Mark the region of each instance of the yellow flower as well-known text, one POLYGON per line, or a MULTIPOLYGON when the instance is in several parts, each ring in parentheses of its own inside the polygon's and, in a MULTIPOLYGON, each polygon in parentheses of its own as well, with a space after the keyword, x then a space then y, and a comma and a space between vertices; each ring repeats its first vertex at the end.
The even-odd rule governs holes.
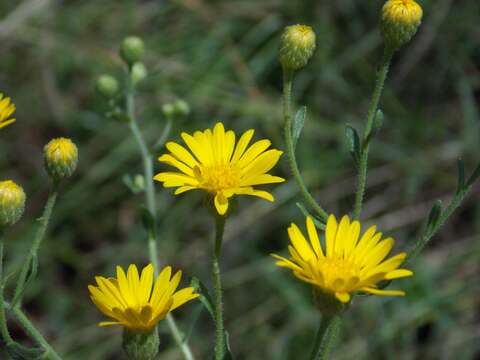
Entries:
POLYGON ((181 172, 163 172, 156 175, 154 179, 163 183, 164 187, 179 187, 175 192, 176 195, 194 189, 201 189, 213 195, 215 207, 219 214, 223 215, 227 212, 230 198, 235 195, 250 195, 257 196, 270 201, 274 201, 273 195, 268 192, 254 189, 253 185, 259 185, 284 182, 283 178, 267 174, 277 163, 283 151, 273 149, 267 150, 272 143, 265 139, 256 142, 248 147, 254 133, 253 129, 246 131, 236 143, 234 131, 225 131, 223 124, 219 122, 214 126, 213 130, 197 131, 192 135, 185 133, 181 134, 190 151, 175 142, 168 142, 166 146, 170 153, 159 157, 159 161, 177 168, 181 172))
POLYGON ((5 97, 1 92, 0 94, 0 128, 2 128, 16 121, 16 119, 14 118, 8 118, 12 115, 16 108, 9 97, 5 97))
POLYGON ((382 9, 381 24, 382 33, 386 44, 394 50, 409 42, 416 32, 421 23, 423 11, 420 5, 413 0, 388 0, 384 5, 382 9))
POLYGON ((391 280, 411 276, 413 271, 398 268, 406 257, 406 253, 400 253, 385 260, 394 245, 394 238, 387 238, 381 241, 382 233, 376 231, 376 226, 372 226, 360 237, 361 224, 357 221, 350 222, 349 216, 344 216, 338 224, 335 216, 330 215, 326 224, 325 235, 326 249, 325 254, 322 249, 315 226, 311 218, 307 216, 306 223, 309 239, 309 243, 294 223, 287 229, 292 245, 288 247, 291 256, 290 260, 272 253, 272 256, 277 259, 277 265, 291 269, 297 278, 311 284, 324 293, 333 295, 343 303, 349 302, 352 293, 359 291, 377 295, 394 296, 402 296, 406 294, 402 291, 377 289, 377 283, 383 280, 391 280))
POLYGON ((117 278, 107 278, 100 276, 96 277, 97 286, 89 285, 90 296, 93 302, 103 314, 115 320, 100 322, 98 326, 121 325, 133 331, 147 332, 154 328, 170 311, 199 296, 192 287, 189 287, 176 291, 183 273, 179 271, 171 278, 172 271, 171 267, 165 267, 156 280, 153 287, 154 273, 154 267, 150 264, 143 269, 140 277, 136 266, 130 264, 127 275, 121 267, 117 265, 117 278))

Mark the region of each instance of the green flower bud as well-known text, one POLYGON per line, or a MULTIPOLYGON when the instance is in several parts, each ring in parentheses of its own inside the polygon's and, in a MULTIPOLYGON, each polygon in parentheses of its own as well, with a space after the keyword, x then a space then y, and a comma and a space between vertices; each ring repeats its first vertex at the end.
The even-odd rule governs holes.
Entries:
POLYGON ((189 104, 185 101, 181 99, 179 99, 173 103, 174 111, 177 116, 185 117, 189 115, 190 113, 190 108, 189 104))
POLYGON ((340 314, 346 309, 347 305, 341 302, 336 298, 334 294, 327 293, 316 287, 313 287, 313 295, 314 303, 318 310, 324 315, 331 316, 340 314))
POLYGON ((138 61, 142 58, 144 51, 144 44, 142 39, 138 37, 134 36, 129 36, 124 39, 121 46, 120 51, 120 55, 125 62, 129 64, 132 64, 138 61))
POLYGON ((96 88, 99 93, 103 96, 107 98, 110 98, 117 94, 119 87, 118 81, 112 76, 110 75, 102 75, 100 76, 99 76, 96 82, 96 88))
POLYGON ((78 160, 78 151, 77 147, 70 139, 62 138, 58 138, 50 141, 44 148, 44 161, 45 167, 48 173, 54 180, 58 181, 64 178, 70 177, 72 175, 76 168, 78 160))
POLYGON ((26 196, 24 191, 21 187, 11 180, 5 181, 0 181, 0 228, 13 225, 22 217, 24 211, 25 205, 26 196))
POLYGON ((173 118, 175 114, 175 108, 173 104, 171 103, 167 103, 162 106, 162 111, 163 115, 167 118, 173 118))
POLYGON ((279 60, 285 70, 298 70, 304 67, 312 56, 316 47, 316 37, 314 32, 310 26, 302 25, 295 25, 286 27, 282 35, 282 36, 279 54, 279 60))
POLYGON ((140 62, 137 62, 133 64, 131 71, 131 77, 133 84, 137 84, 143 80, 147 75, 147 70, 144 64, 140 62))
POLYGON ((141 332, 137 332, 124 328, 123 337, 123 348, 127 355, 130 360, 154 360, 158 352, 159 344, 159 338, 157 328, 155 328, 150 332, 145 333, 141 332))
POLYGON ((412 0, 389 0, 384 5, 382 10, 381 25, 381 29, 386 47, 392 50, 396 50, 410 41, 417 31, 421 23, 423 11, 419 4, 412 0))

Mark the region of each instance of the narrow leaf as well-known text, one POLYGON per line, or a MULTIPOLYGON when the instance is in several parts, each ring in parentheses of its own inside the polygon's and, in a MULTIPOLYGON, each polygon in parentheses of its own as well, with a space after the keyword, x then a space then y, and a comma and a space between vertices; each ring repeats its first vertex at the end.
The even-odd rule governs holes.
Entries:
POLYGON ((299 138, 301 133, 304 126, 304 121, 305 123, 307 109, 306 106, 302 106, 297 112, 294 119, 292 126, 292 136, 293 146, 295 150, 299 138))
POLYGON ((474 171, 467 181, 466 186, 466 187, 470 187, 480 176, 480 164, 479 164, 474 171))
POLYGON ((325 229, 325 224, 320 221, 322 220, 320 220, 311 214, 301 203, 297 202, 296 205, 304 215, 304 216, 312 218, 312 220, 317 228, 323 230, 325 229))
POLYGON ((228 332, 226 331, 224 332, 225 346, 225 353, 223 357, 223 360, 233 360, 234 358, 231 350, 230 341, 230 337, 228 332))
POLYGON ((442 213, 442 205, 443 205, 441 200, 437 200, 434 205, 433 205, 428 217, 427 224, 427 230, 429 230, 435 227, 442 213))
POLYGON ((42 348, 38 347, 34 347, 30 348, 22 345, 16 342, 13 342, 6 345, 6 349, 11 359, 16 360, 36 360, 44 358, 45 353, 46 351, 42 348))
POLYGON ((213 305, 213 301, 207 288, 197 277, 193 277, 191 281, 191 285, 200 296, 199 297, 199 298, 201 302, 205 307, 212 318, 215 321, 214 309, 213 305))
POLYGON ((351 154, 353 158, 356 165, 358 165, 360 158, 360 139, 358 134, 355 128, 354 128, 350 125, 346 125, 345 134, 348 142, 350 154, 351 154))

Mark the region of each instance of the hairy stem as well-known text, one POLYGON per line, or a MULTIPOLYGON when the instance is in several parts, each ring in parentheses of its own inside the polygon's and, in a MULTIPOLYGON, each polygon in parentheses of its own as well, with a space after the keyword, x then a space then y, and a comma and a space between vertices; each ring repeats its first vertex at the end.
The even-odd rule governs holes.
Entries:
POLYGON ((336 315, 331 316, 323 315, 319 325, 319 327, 314 341, 314 345, 310 357, 311 360, 325 360, 329 358, 329 354, 332 349, 337 336, 340 324, 340 316, 336 315))
POLYGON ((293 72, 290 70, 284 69, 283 74, 283 107, 285 140, 287 156, 292 173, 303 197, 310 207, 314 209, 321 218, 326 221, 328 215, 326 211, 318 204, 309 191, 306 186, 299 170, 295 155, 292 134, 292 115, 291 104, 292 102, 291 97, 293 77, 293 72))
POLYGON ((215 360, 222 360, 225 353, 225 340, 223 318, 222 286, 221 285, 221 274, 219 262, 220 260, 226 217, 215 214, 216 231, 214 249, 212 256, 212 274, 215 293, 215 321, 216 331, 215 354, 215 360))
MULTIPOLYGON (((140 130, 136 119, 135 110, 135 100, 134 102, 135 90, 129 73, 127 76, 126 107, 129 122, 129 126, 138 146, 142 157, 145 182, 145 199, 147 208, 153 219, 154 223, 153 225, 156 231, 156 205, 153 178, 153 158, 147 146, 141 131, 140 130)), ((177 325, 175 320, 171 314, 166 316, 169 329, 176 343, 186 360, 193 360, 194 356, 189 346, 185 341, 182 334, 177 325)), ((156 232, 151 233, 150 229, 146 229, 149 233, 148 238, 148 245, 150 261, 154 267, 155 274, 158 274, 159 266, 156 232)))
POLYGON ((3 276, 3 232, 0 228, 0 333, 5 344, 7 345, 13 342, 13 340, 9 332, 7 322, 5 311, 4 302, 4 288, 5 282, 3 276))
POLYGON ((391 59, 393 55, 392 51, 386 48, 383 55, 382 62, 377 72, 375 85, 371 101, 367 115, 366 124, 364 131, 363 138, 364 145, 361 151, 358 167, 358 175, 357 190, 355 196, 355 202, 353 214, 353 219, 359 219, 361 213, 366 184, 368 160, 369 146, 368 142, 368 137, 373 128, 373 124, 378 108, 379 103, 389 68, 391 59))
POLYGON ((14 294, 13 302, 14 306, 20 305, 22 296, 29 270, 30 270, 35 257, 37 257, 38 250, 45 235, 58 194, 58 183, 54 181, 53 187, 50 193, 46 204, 43 211, 42 216, 38 219, 39 225, 35 237, 21 271, 14 294))

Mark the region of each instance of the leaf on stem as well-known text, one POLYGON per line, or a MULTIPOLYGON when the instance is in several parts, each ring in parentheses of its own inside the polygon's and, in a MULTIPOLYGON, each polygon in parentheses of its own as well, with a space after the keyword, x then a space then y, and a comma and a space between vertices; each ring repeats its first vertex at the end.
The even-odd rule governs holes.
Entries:
POLYGON ((306 117, 307 108, 306 106, 302 106, 297 112, 294 119, 292 126, 292 134, 293 148, 295 149, 299 138, 303 128, 306 117))
POLYGON ((223 360, 233 360, 234 358, 231 351, 230 341, 230 337, 228 332, 226 331, 224 332, 225 346, 225 353, 223 357, 223 360))
POLYGON ((27 266, 29 267, 27 275, 24 283, 23 284, 19 284, 19 289, 18 293, 16 293, 12 302, 11 305, 12 308, 16 307, 20 302, 23 296, 23 294, 28 285, 36 278, 38 267, 38 260, 37 255, 34 255, 31 260, 30 264, 27 266))
POLYGON ((474 171, 467 181, 466 186, 467 188, 471 186, 480 176, 480 164, 479 164, 474 171))
POLYGON ((434 205, 433 205, 428 217, 427 223, 426 230, 429 231, 434 228, 435 228, 442 213, 442 211, 443 205, 441 200, 437 200, 434 205))
POLYGON ((318 229, 324 230, 325 228, 325 224, 321 222, 321 220, 317 218, 313 215, 304 207, 302 203, 298 202, 297 201, 296 205, 300 210, 303 214, 304 216, 312 218, 313 221, 315 225, 318 229))
POLYGON ((379 132, 383 125, 384 117, 383 111, 379 109, 378 109, 375 115, 375 117, 373 121, 371 130, 370 131, 367 135, 363 144, 363 148, 365 148, 370 142, 373 137, 379 132))
POLYGON ((360 159, 360 139, 358 134, 355 128, 354 128, 350 125, 346 125, 345 133, 348 143, 349 147, 349 151, 353 158, 356 166, 358 167, 358 166, 360 159))
POLYGON ((215 319, 213 301, 207 288, 197 277, 193 277, 190 284, 200 296, 199 297, 200 300, 214 321, 215 321, 215 319))

